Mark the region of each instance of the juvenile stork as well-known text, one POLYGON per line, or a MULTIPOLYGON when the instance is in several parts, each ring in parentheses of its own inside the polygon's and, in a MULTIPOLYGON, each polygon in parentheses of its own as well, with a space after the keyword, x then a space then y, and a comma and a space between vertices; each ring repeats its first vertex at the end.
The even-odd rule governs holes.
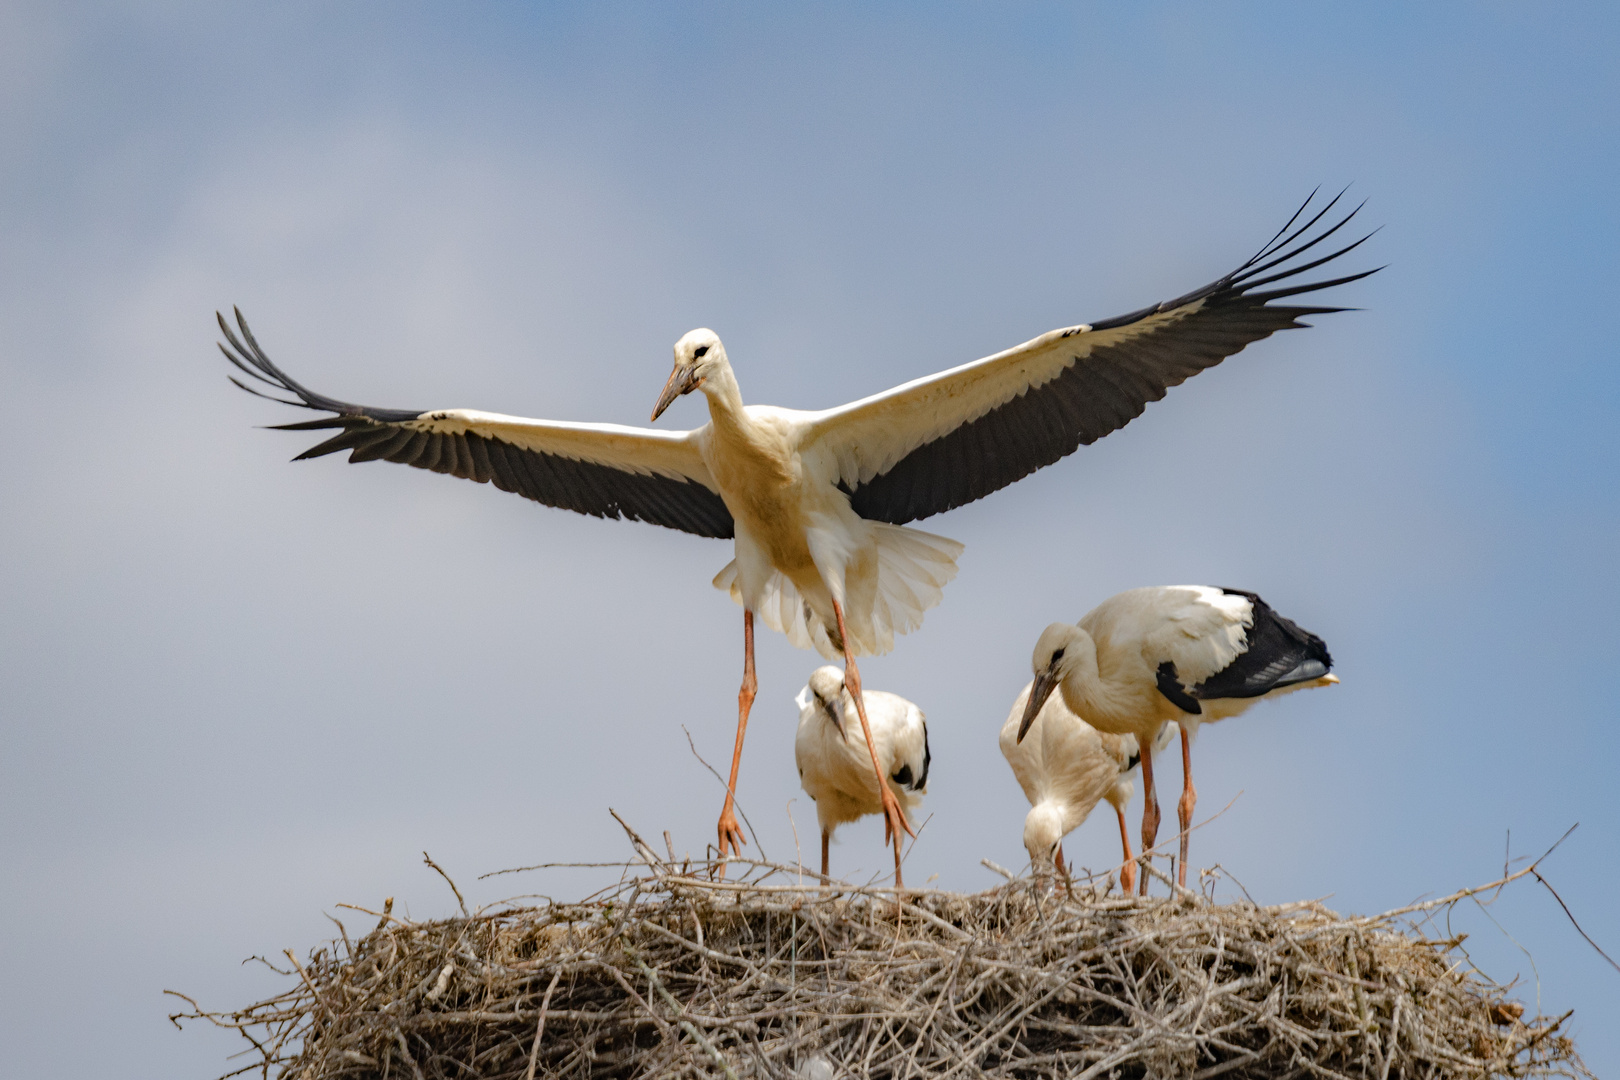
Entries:
MULTIPOLYGON (((1066 874, 1061 840, 1085 821, 1099 800, 1107 800, 1116 811, 1123 851, 1119 882, 1127 895, 1136 889, 1136 870, 1124 810, 1135 790, 1130 778, 1140 761, 1137 739, 1133 734, 1113 734, 1098 731, 1066 706, 1062 694, 1052 695, 1038 709, 1025 735, 1020 735, 1033 683, 1026 685, 1016 699, 999 735, 1000 749, 1031 806, 1024 823, 1023 839, 1033 867, 1038 874, 1048 865, 1066 874)), ((1162 726, 1154 752, 1163 751, 1173 733, 1173 725, 1162 726)))
MULTIPOLYGON (((1310 199, 1257 255, 1204 288, 1117 318, 1061 328, 999 353, 833 409, 813 411, 745 405, 722 343, 710 329, 691 330, 674 346, 674 367, 652 413, 654 421, 680 395, 700 390, 708 400, 709 423, 685 432, 531 419, 466 409, 383 409, 351 404, 310 391, 270 362, 237 311, 237 333, 220 317, 228 357, 244 374, 292 397, 272 399, 335 415, 280 427, 293 430, 341 429, 299 458, 350 450, 350 461, 388 460, 487 483, 549 505, 601 517, 638 519, 708 537, 734 539, 734 559, 713 581, 743 607, 744 668, 730 781, 717 828, 721 860, 745 842, 732 807, 748 714, 757 689, 753 643, 755 613, 796 644, 844 660, 847 685, 864 731, 868 728, 856 656, 889 651, 895 634, 915 629, 956 571, 958 543, 902 526, 983 497, 1125 425, 1173 386, 1276 331, 1302 326, 1301 317, 1344 309, 1273 303, 1365 277, 1371 271, 1265 289, 1342 256, 1367 238, 1301 263, 1300 258, 1344 227, 1356 211, 1318 229, 1337 199, 1304 220, 1310 199)), ((891 829, 911 831, 886 785, 879 789, 891 829)))
MULTIPOLYGON (((1145 803, 1142 828, 1143 859, 1154 845, 1160 820, 1152 767, 1153 747, 1162 725, 1176 722, 1181 730, 1184 789, 1178 804, 1180 831, 1179 883, 1185 887, 1189 829, 1196 799, 1190 768, 1190 746, 1199 725, 1240 715, 1261 698, 1339 682, 1323 640, 1275 612, 1255 593, 1201 586, 1135 588, 1105 600, 1074 625, 1054 622, 1041 633, 1031 660, 1035 677, 1015 741, 1022 742, 1053 690, 1060 690, 1063 702, 1101 732, 1134 735, 1140 747, 1145 803)), ((1139 887, 1145 896, 1148 884, 1144 874, 1139 887)))
MULTIPOLYGON (((821 834, 821 877, 829 882, 829 839, 839 825, 885 810, 869 759, 875 758, 886 788, 910 819, 926 788, 931 759, 924 714, 915 704, 897 695, 880 691, 864 691, 864 706, 870 722, 870 742, 853 726, 858 714, 842 673, 835 666, 824 666, 815 671, 796 699, 801 713, 795 741, 795 759, 802 786, 815 802, 821 834)), ((885 841, 893 841, 896 888, 904 887, 901 872, 901 833, 891 828, 885 817, 885 841)))

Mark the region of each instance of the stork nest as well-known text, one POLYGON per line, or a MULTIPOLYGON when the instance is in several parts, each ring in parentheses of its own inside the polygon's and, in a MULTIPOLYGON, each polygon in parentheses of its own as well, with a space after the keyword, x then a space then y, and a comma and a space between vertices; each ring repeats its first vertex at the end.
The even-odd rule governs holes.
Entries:
POLYGON ((253 1063, 225 1076, 254 1072, 299 1080, 675 1076, 778 1077, 1330 1077, 1589 1077, 1558 1017, 1523 1020, 1523 1008, 1471 965, 1459 939, 1423 936, 1449 904, 1502 883, 1374 917, 1345 917, 1313 901, 1265 907, 1175 889, 1171 898, 1120 898, 1106 884, 1015 879, 978 895, 856 888, 820 886, 799 868, 732 861, 740 880, 710 882, 654 857, 640 844, 642 861, 627 865, 619 885, 584 902, 500 907, 456 918, 414 922, 384 912, 370 933, 329 943, 292 964, 284 993, 233 1012, 193 1009, 174 1016, 233 1028, 252 1043, 253 1063))

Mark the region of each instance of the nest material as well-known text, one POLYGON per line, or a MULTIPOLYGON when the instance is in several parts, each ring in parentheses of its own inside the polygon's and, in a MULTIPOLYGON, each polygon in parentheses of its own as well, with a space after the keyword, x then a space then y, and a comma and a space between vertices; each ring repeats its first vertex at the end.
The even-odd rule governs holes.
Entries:
POLYGON ((1110 897, 1102 886, 1062 888, 1025 878, 975 895, 910 891, 898 907, 892 891, 795 884, 800 869, 754 864, 744 880, 714 884, 652 860, 629 868, 620 886, 587 902, 503 909, 416 923, 386 915, 363 939, 329 943, 293 965, 287 992, 237 1011, 178 1014, 234 1028, 253 1043, 254 1063, 238 1071, 302 1080, 674 1076, 833 1077, 1426 1077, 1588 1076, 1558 1018, 1527 1021, 1503 988, 1473 969, 1457 939, 1433 940, 1398 916, 1343 917, 1314 902, 1269 907, 1212 901, 1181 889, 1173 899, 1110 897))

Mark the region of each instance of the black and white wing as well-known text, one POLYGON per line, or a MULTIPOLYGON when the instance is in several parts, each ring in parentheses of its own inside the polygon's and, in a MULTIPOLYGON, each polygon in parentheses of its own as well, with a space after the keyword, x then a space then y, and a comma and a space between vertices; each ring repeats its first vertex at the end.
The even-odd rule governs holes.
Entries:
POLYGON ((228 343, 219 345, 226 357, 246 375, 298 400, 269 395, 233 377, 234 384, 256 395, 334 415, 314 420, 274 426, 281 430, 337 429, 338 433, 299 455, 297 460, 348 450, 350 462, 385 460, 483 482, 551 506, 600 517, 639 520, 707 537, 732 538, 734 523, 701 456, 694 431, 672 432, 615 425, 536 420, 466 409, 394 410, 355 405, 312 392, 279 369, 260 348, 239 311, 235 312, 240 338, 221 315, 218 321, 228 343))
POLYGON ((905 707, 893 733, 893 767, 891 777, 895 783, 911 792, 925 794, 931 763, 931 752, 928 741, 925 715, 916 705, 896 696, 895 700, 905 707))
POLYGON ((1228 275, 1181 297, 1108 320, 1055 330, 1003 352, 810 417, 803 447, 829 456, 856 512, 865 518, 902 525, 977 500, 1124 426, 1175 385, 1278 330, 1303 327, 1301 317, 1346 309, 1272 303, 1357 280, 1375 271, 1266 289, 1331 261, 1358 247, 1368 236, 1301 264, 1300 258, 1346 226, 1360 207, 1307 238, 1338 201, 1338 196, 1295 229, 1310 199, 1262 250, 1228 275))
POLYGON ((1245 597, 1251 605, 1251 623, 1247 630, 1245 651, 1225 668, 1190 688, 1191 697, 1201 700, 1257 698, 1273 691, 1323 678, 1331 672, 1333 661, 1323 639, 1276 612, 1257 593, 1223 588, 1223 594, 1245 597))
POLYGON ((1157 661, 1156 683, 1161 694, 1187 714, 1203 715, 1201 702, 1252 699, 1329 676, 1334 663, 1323 640, 1275 611, 1257 593, 1195 585, 1134 590, 1119 599, 1140 598, 1139 606, 1152 608, 1156 623, 1151 635, 1144 635, 1144 653, 1157 661))

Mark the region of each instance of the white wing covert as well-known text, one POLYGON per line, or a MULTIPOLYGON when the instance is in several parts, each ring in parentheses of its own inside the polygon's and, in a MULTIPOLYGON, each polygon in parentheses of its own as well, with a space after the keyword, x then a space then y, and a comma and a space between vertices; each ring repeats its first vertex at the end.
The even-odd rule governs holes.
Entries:
POLYGON ((315 420, 274 426, 281 430, 341 429, 336 435, 298 455, 295 461, 349 449, 351 462, 387 460, 494 485, 546 505, 600 517, 640 520, 706 537, 732 538, 735 525, 701 456, 694 432, 670 432, 617 425, 534 420, 472 410, 394 410, 355 405, 312 392, 279 369, 259 347, 239 310, 235 312, 240 339, 221 315, 218 322, 229 344, 219 348, 241 372, 298 400, 266 394, 232 377, 237 387, 270 400, 336 415, 315 420))
POLYGON ((1270 301, 1345 284, 1377 271, 1257 292, 1252 290, 1308 271, 1356 249, 1368 236, 1320 258, 1260 276, 1299 257, 1349 223, 1360 207, 1308 240, 1300 241, 1338 201, 1342 192, 1300 227, 1292 228, 1313 200, 1308 200, 1266 246, 1232 273, 1182 297, 1102 322, 1055 330, 1006 351, 813 416, 803 446, 828 454, 856 512, 866 519, 905 524, 976 500, 1122 427, 1177 384, 1279 330, 1304 327, 1300 317, 1346 310, 1328 306, 1271 305, 1270 301))

